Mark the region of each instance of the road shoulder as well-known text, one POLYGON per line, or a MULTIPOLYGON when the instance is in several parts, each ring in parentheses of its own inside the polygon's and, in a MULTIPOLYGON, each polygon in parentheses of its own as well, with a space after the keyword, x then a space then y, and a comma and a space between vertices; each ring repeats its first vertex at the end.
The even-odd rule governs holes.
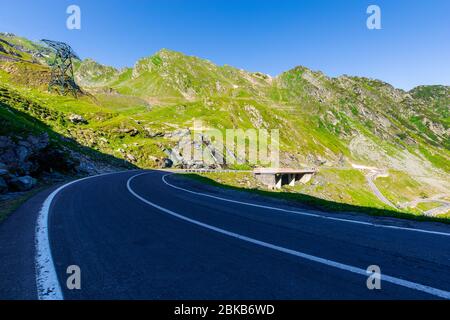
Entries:
POLYGON ((57 184, 42 191, 33 196, 5 219, 0 225, 0 255, 2 262, 0 265, 0 298, 9 300, 37 299, 35 268, 35 236, 36 220, 42 204, 51 192, 62 184, 57 184))

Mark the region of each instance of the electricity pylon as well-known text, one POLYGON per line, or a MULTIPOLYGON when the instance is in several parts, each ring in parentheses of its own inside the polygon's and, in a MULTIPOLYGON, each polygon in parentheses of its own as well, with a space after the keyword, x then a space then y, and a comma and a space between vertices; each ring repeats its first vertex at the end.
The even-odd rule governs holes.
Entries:
POLYGON ((54 60, 50 63, 51 71, 51 79, 49 83, 49 91, 55 90, 64 95, 70 92, 76 97, 78 92, 79 92, 79 88, 74 79, 73 64, 72 59, 80 59, 70 46, 65 43, 56 41, 49 40, 43 39, 45 40, 40 40, 44 43, 54 51, 55 56, 54 60))

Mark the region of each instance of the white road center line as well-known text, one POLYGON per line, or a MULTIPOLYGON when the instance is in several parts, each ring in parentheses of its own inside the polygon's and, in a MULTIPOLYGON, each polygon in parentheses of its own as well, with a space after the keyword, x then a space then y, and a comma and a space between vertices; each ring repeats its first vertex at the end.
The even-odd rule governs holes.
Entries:
MULTIPOLYGON (((144 198, 136 193, 131 187, 131 182, 138 177, 149 173, 141 173, 130 178, 127 182, 127 187, 130 193, 138 199, 147 204, 170 215, 185 221, 212 231, 234 238, 263 247, 311 261, 367 277, 367 271, 364 269, 341 263, 331 260, 315 256, 298 251, 286 248, 262 241, 229 231, 201 222, 187 217, 158 205, 144 198)), ((450 299, 450 292, 413 282, 390 276, 382 274, 382 280, 390 283, 411 289, 427 293, 441 298, 450 299)), ((163 176, 163 181, 165 181, 166 176, 163 176)), ((181 188, 175 187, 178 189, 183 189, 181 188)))

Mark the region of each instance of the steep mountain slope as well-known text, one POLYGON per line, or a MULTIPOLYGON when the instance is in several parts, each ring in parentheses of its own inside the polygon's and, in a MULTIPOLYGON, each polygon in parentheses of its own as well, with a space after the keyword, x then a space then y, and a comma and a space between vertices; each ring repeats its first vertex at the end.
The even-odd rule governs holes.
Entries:
POLYGON ((333 200, 382 207, 365 186, 360 188, 368 195, 351 196, 346 189, 346 179, 352 180, 353 186, 365 180, 348 178, 360 174, 354 165, 375 167, 386 171, 393 170, 391 185, 410 186, 390 199, 395 204, 437 194, 449 194, 450 149, 449 86, 422 86, 406 92, 381 81, 364 78, 345 76, 332 78, 304 67, 297 67, 276 77, 242 70, 228 66, 218 66, 209 61, 164 49, 149 57, 139 60, 133 67, 119 70, 88 59, 75 62, 76 81, 87 94, 79 100, 45 93, 49 77, 48 61, 50 54, 38 55, 39 45, 17 37, 3 34, 0 38, 0 84, 40 104, 63 113, 66 119, 74 114, 82 116, 87 122, 74 124, 69 121, 61 125, 50 119, 42 119, 58 132, 96 150, 122 158, 142 167, 160 166, 169 157, 174 165, 187 166, 187 162, 181 161, 176 139, 190 133, 195 120, 202 120, 205 126, 223 131, 233 128, 247 129, 251 128, 280 129, 281 165, 290 167, 313 166, 323 168, 315 182, 298 190, 333 200), (395 172, 403 172, 402 181, 395 172))
MULTIPOLYGON (((252 127, 281 128, 283 148, 291 153, 283 161, 295 154, 297 161, 312 164, 323 162, 322 158, 332 163, 342 160, 343 155, 348 161, 404 170, 413 173, 419 172, 424 175, 433 168, 449 171, 448 87, 443 87, 437 91, 428 86, 429 98, 418 88, 410 92, 405 92, 380 81, 346 76, 332 79, 319 72, 313 72, 303 67, 293 69, 275 78, 257 73, 250 73, 227 66, 219 67, 210 62, 167 50, 162 50, 153 56, 139 61, 132 70, 127 70, 117 76, 116 80, 109 83, 110 87, 118 93, 142 97, 158 108, 177 106, 177 124, 188 126, 193 117, 189 104, 193 104, 195 109, 207 109, 195 116, 204 117, 210 124, 220 128, 252 127), (430 102, 435 95, 437 102, 430 102), (184 110, 178 110, 183 103, 184 110)), ((168 119, 172 118, 170 110, 166 110, 168 119)))

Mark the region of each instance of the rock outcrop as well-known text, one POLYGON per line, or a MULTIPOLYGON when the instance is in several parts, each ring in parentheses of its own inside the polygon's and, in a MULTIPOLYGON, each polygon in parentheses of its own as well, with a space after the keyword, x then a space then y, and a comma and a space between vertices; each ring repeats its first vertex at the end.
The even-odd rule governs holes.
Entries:
POLYGON ((44 173, 59 172, 67 173, 68 172, 74 172, 76 166, 76 162, 65 155, 62 151, 51 148, 48 135, 45 133, 37 136, 30 135, 26 138, 22 138, 5 136, 0 136, 0 193, 4 193, 10 191, 27 191, 34 187, 37 183, 36 178, 40 176, 44 173))
POLYGON ((173 167, 188 169, 220 169, 228 166, 227 160, 237 160, 237 156, 232 152, 223 144, 216 141, 212 141, 208 135, 201 133, 195 133, 194 137, 189 129, 181 129, 164 135, 177 143, 175 146, 164 150, 172 164, 173 167))
POLYGON ((37 180, 29 176, 22 176, 24 177, 19 177, 11 179, 9 183, 9 185, 14 189, 12 190, 21 191, 27 191, 31 189, 37 184, 37 180))
POLYGON ((69 121, 75 124, 86 124, 88 123, 86 119, 84 119, 81 115, 73 114, 68 117, 69 121))

